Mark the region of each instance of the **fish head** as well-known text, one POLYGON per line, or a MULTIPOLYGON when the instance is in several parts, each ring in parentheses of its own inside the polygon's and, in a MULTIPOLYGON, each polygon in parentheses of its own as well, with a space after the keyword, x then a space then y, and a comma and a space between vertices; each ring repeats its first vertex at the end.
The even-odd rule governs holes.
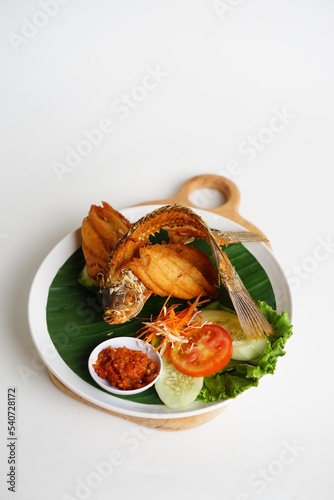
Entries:
POLYGON ((109 324, 122 324, 128 321, 137 315, 141 310, 150 294, 145 286, 133 272, 129 269, 124 268, 121 272, 119 278, 109 282, 107 286, 102 289, 102 302, 104 313, 104 320, 109 324))

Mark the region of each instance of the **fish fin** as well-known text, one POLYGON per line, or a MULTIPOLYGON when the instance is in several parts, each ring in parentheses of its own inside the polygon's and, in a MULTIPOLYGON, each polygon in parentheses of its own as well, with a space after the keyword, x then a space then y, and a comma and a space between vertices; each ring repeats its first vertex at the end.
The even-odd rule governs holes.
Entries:
POLYGON ((249 242, 268 242, 269 240, 263 235, 259 233, 250 232, 246 231, 215 231, 214 234, 216 240, 219 245, 227 247, 228 245, 236 243, 249 242))
POLYGON ((250 295, 229 259, 225 253, 221 251, 221 257, 219 263, 219 272, 221 279, 229 294, 239 320, 242 329, 246 337, 250 339, 260 339, 273 334, 273 329, 272 327, 263 315, 250 295))

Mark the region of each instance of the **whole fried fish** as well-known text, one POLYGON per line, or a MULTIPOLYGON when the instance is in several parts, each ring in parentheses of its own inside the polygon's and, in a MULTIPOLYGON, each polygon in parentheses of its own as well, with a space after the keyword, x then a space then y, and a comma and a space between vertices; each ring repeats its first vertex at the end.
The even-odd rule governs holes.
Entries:
POLYGON ((199 215, 186 206, 174 204, 161 207, 144 216, 131 226, 126 235, 121 238, 111 252, 107 270, 103 275, 101 292, 104 311, 104 320, 110 324, 118 324, 126 322, 138 314, 152 292, 134 272, 132 268, 134 259, 139 258, 140 250, 149 245, 149 238, 162 229, 166 229, 172 241, 177 237, 178 242, 188 242, 190 238, 205 238, 210 245, 218 270, 218 281, 223 283, 229 294, 245 335, 251 338, 263 338, 265 334, 270 335, 273 331, 271 326, 261 313, 242 282, 234 267, 218 242, 215 235, 199 215))

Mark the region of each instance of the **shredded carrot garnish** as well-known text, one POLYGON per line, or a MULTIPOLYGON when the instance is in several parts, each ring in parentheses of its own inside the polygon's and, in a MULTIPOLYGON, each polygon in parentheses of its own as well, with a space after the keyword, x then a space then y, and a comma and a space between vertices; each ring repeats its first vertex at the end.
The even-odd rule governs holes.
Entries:
POLYGON ((180 311, 176 311, 180 304, 174 304, 167 308, 167 304, 170 297, 168 297, 156 319, 149 322, 143 322, 144 326, 138 331, 138 338, 143 337, 146 344, 149 341, 156 350, 160 350, 169 358, 170 347, 176 342, 181 344, 189 342, 188 335, 192 329, 201 327, 201 316, 197 307, 209 300, 201 300, 201 295, 199 295, 192 304, 189 300, 188 307, 180 311), (157 336, 160 342, 155 346, 157 336))

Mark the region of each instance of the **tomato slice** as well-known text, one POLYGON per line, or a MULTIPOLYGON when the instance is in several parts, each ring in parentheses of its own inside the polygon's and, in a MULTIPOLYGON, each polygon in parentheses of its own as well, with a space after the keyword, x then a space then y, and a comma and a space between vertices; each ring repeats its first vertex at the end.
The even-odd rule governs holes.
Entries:
POLYGON ((188 343, 176 343, 170 352, 170 358, 175 368, 186 375, 194 377, 204 377, 216 373, 225 367, 230 360, 233 352, 232 339, 228 332, 223 328, 217 325, 211 324, 205 324, 199 329, 195 329, 190 334, 188 343))

